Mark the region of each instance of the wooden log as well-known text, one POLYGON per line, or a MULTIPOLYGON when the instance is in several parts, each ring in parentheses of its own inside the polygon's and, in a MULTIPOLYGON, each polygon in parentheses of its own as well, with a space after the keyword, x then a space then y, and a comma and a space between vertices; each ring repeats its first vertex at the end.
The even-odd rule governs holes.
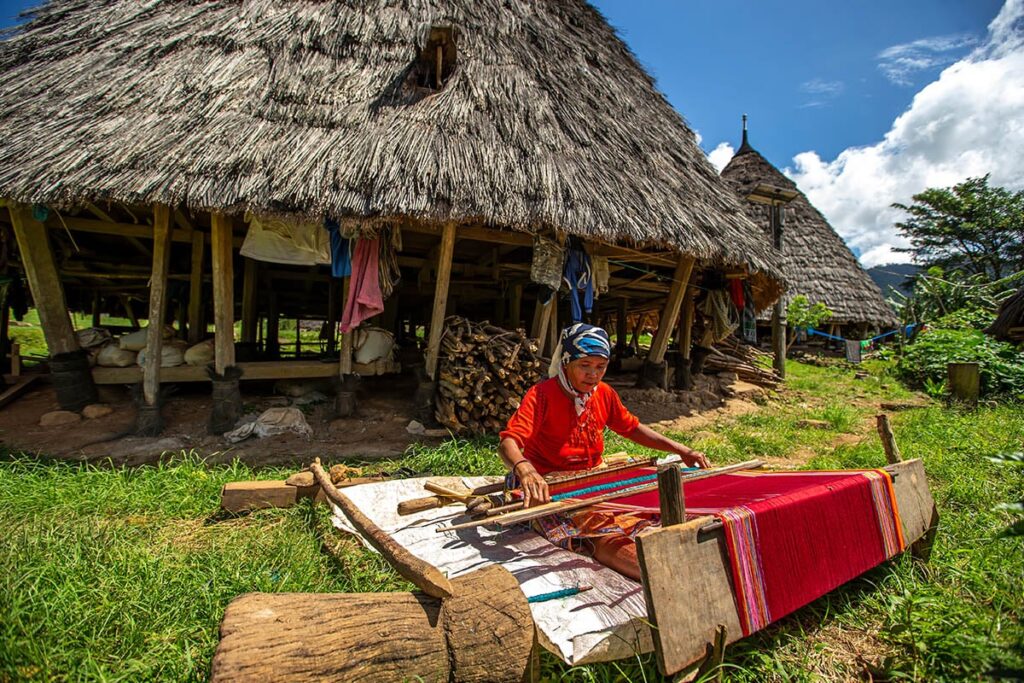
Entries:
POLYGON ((455 683, 518 683, 524 680, 535 645, 535 629, 528 604, 515 579, 508 571, 493 565, 454 580, 455 597, 441 601, 416 593, 322 594, 287 593, 281 594, 250 593, 237 598, 228 605, 220 629, 221 638, 211 669, 211 681, 315 681, 330 680, 375 683, 379 681, 433 681, 455 683))
POLYGON ((453 221, 445 224, 442 234, 440 247, 438 255, 437 275, 426 356, 426 373, 431 380, 435 379, 437 369, 440 340, 443 330, 450 281, 452 257, 454 249, 456 227, 453 221))
POLYGON ((889 464, 894 464, 903 460, 895 440, 888 416, 884 414, 880 414, 876 416, 876 426, 889 464))
POLYGON ((53 254, 44 225, 33 217, 31 207, 11 201, 8 206, 22 262, 50 356, 79 351, 79 346, 71 324, 53 254))
POLYGON ((663 310, 660 317, 658 327, 647 358, 648 362, 656 364, 663 362, 669 339, 676 324, 684 294, 687 288, 690 276, 696 259, 691 255, 682 255, 679 260, 674 271, 672 284, 663 310))
POLYGON ((367 539, 395 568, 398 573, 429 595, 440 598, 449 597, 452 593, 452 588, 448 579, 435 567, 413 555, 382 530, 343 494, 335 487, 320 465, 318 458, 310 467, 327 498, 338 506, 349 520, 367 539))
POLYGON ((234 332, 234 299, 232 249, 232 221, 230 217, 215 211, 212 215, 211 247, 214 305, 215 339, 215 371, 222 376, 227 368, 235 365, 234 332))
POLYGON ((678 467, 670 465, 659 468, 657 477, 661 518, 662 527, 685 523, 685 507, 681 473, 678 467))
POLYGON ((170 210, 168 206, 159 203, 154 205, 152 272, 150 283, 150 291, 146 353, 143 370, 143 398, 146 405, 155 406, 159 395, 164 323, 166 315, 167 301, 166 297, 171 245, 170 232, 170 210))

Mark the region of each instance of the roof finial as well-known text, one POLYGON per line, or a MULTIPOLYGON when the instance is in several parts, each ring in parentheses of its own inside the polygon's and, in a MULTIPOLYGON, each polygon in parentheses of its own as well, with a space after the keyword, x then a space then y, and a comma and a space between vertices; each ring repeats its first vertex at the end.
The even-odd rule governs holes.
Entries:
POLYGON ((747 120, 748 118, 746 114, 742 114, 742 139, 740 147, 736 152, 737 155, 742 153, 754 151, 748 141, 747 120))

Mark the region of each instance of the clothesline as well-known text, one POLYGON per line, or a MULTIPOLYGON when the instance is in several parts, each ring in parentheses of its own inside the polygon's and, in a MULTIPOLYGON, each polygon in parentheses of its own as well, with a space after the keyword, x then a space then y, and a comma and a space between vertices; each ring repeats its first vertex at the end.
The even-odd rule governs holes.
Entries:
MULTIPOLYGON (((829 334, 812 328, 806 328, 807 335, 820 336, 832 340, 841 342, 852 341, 859 341, 863 344, 868 344, 899 333, 901 328, 897 328, 893 330, 880 334, 865 340, 849 340, 843 337, 829 334)), ((905 335, 909 335, 914 329, 923 323, 913 323, 902 328, 904 332, 905 335)))

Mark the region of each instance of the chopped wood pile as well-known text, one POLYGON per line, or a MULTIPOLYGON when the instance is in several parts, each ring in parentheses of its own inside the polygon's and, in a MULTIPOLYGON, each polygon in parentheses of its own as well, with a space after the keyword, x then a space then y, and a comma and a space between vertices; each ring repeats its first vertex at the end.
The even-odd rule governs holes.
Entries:
POLYGON ((761 351, 749 345, 742 343, 731 335, 714 347, 716 353, 709 354, 705 362, 704 369, 706 373, 735 372, 739 379, 752 384, 771 389, 775 389, 780 381, 778 376, 773 369, 763 367, 764 360, 771 362, 772 354, 761 351))
POLYGON ((449 316, 445 322, 445 330, 440 343, 438 390, 435 405, 435 417, 443 425, 457 434, 473 434, 496 433, 502 429, 519 405, 520 399, 532 385, 541 380, 549 361, 537 355, 538 347, 536 341, 529 338, 524 329, 508 330, 485 322, 476 323, 459 316, 449 316))

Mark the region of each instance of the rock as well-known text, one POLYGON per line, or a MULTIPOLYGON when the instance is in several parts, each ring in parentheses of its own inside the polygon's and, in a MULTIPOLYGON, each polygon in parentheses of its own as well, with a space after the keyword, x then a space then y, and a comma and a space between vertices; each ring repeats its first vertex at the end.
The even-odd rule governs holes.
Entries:
POLYGON ((724 381, 733 382, 739 380, 738 374, 734 371, 724 371, 717 373, 717 377, 724 381))
POLYGON ((65 425, 75 423, 81 421, 81 415, 69 411, 57 410, 45 414, 40 418, 39 425, 43 427, 65 425))
POLYGON ((315 485, 315 478, 312 472, 305 470, 292 475, 284 482, 288 485, 298 487, 309 487, 315 485))
POLYGON ((426 430, 424 425, 416 420, 411 420, 406 428, 406 431, 411 434, 418 435, 424 435, 426 430))
POLYGON ((89 404, 82 411, 82 417, 89 419, 94 419, 106 416, 114 412, 112 407, 101 404, 89 404))
POLYGON ((332 466, 329 471, 329 475, 332 482, 336 485, 350 478, 360 477, 362 474, 361 470, 344 465, 339 463, 332 466))
POLYGON ((764 388, 757 385, 740 380, 736 380, 730 387, 731 392, 734 397, 746 400, 757 401, 765 396, 766 393, 764 388))
POLYGON ((823 420, 809 419, 801 419, 795 424, 799 428, 810 428, 827 430, 831 428, 831 424, 828 422, 823 420))

